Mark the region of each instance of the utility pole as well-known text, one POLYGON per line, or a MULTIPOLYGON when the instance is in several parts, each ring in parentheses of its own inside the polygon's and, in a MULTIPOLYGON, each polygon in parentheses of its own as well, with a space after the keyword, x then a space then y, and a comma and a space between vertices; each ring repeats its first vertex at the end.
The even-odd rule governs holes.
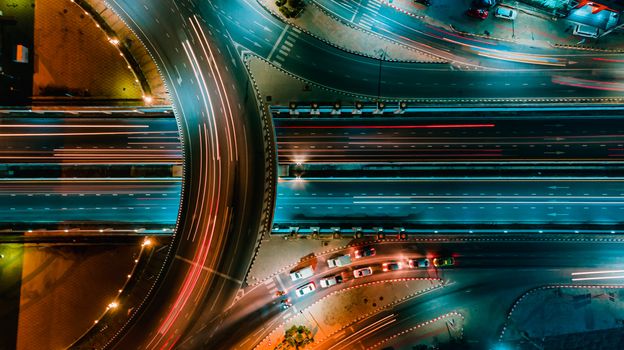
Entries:
POLYGON ((383 62, 386 58, 386 56, 387 46, 385 49, 381 49, 375 50, 375 54, 379 55, 379 62, 378 83, 378 90, 377 88, 378 101, 380 100, 381 90, 381 82, 382 66, 383 62))

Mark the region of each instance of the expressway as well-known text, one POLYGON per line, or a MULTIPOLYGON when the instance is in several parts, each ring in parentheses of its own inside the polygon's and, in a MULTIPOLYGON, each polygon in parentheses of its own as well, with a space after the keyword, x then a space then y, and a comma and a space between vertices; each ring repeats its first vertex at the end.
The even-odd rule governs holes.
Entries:
POLYGON ((181 180, 173 178, 127 178, 105 179, 89 178, 73 178, 39 179, 0 179, 0 229, 29 224, 39 227, 57 227, 70 228, 74 225, 100 225, 113 224, 117 226, 126 226, 138 227, 142 224, 164 228, 170 228, 175 225, 180 202, 181 180))
POLYGON ((482 225, 578 225, 618 225, 622 223, 624 204, 623 178, 480 178, 476 177, 454 178, 430 178, 280 178, 278 182, 277 199, 274 223, 281 226, 296 225, 326 227, 343 225, 392 227, 396 225, 404 226, 435 225, 442 227, 482 225))
MULTIPOLYGON (((217 315, 225 305, 229 305, 241 284, 262 227, 263 192, 270 186, 271 176, 260 172, 273 157, 264 153, 264 142, 271 142, 270 138, 262 139, 261 126, 255 94, 239 57, 240 53, 257 54, 285 70, 315 83, 358 94, 376 96, 381 63, 375 59, 350 54, 299 33, 265 12, 255 0, 205 1, 198 4, 191 1, 142 1, 110 0, 109 4, 136 33, 152 54, 163 75, 171 94, 182 138, 185 168, 182 201, 176 239, 171 251, 172 263, 159 277, 153 294, 133 312, 123 332, 117 332, 107 325, 96 325, 89 336, 111 332, 110 344, 116 341, 117 348, 173 348, 181 338, 217 315), (288 41, 294 47, 287 59, 280 59, 272 53, 288 41)), ((381 95, 396 97, 485 97, 491 98, 522 97, 619 97, 619 92, 559 84, 555 78, 569 70, 527 69, 524 63, 515 70, 469 72, 445 66, 418 66, 407 63, 392 62, 381 66, 381 95)), ((91 338, 87 336, 75 345, 89 347, 91 338)))
POLYGON ((150 288, 148 296, 135 305, 123 305, 133 312, 110 314, 111 319, 96 325, 72 346, 86 348, 115 346, 121 349, 153 348, 172 349, 190 327, 220 312, 222 307, 233 299, 248 268, 259 234, 268 229, 267 214, 272 212, 271 201, 266 203, 265 194, 271 191, 271 172, 260 171, 271 166, 273 157, 265 152, 265 142, 270 143, 270 133, 265 141, 257 101, 235 46, 227 39, 223 40, 224 28, 211 2, 203 2, 199 5, 191 1, 141 1, 114 0, 106 2, 139 38, 151 54, 162 75, 170 94, 182 142, 184 165, 181 203, 174 240, 169 249, 167 267, 162 269, 150 288))
POLYGON ((312 263, 316 271, 312 277, 292 282, 286 271, 244 289, 241 297, 217 320, 204 326, 203 332, 198 332, 181 347, 191 349, 193 345, 211 338, 218 340, 228 348, 252 348, 282 322, 334 291, 367 282, 403 277, 443 278, 446 285, 430 293, 410 299, 358 322, 316 346, 322 349, 341 349, 361 348, 359 340, 365 348, 392 334, 451 311, 459 311, 468 319, 464 333, 468 341, 478 348, 487 348, 496 341, 508 311, 514 301, 529 289, 548 284, 618 284, 618 281, 606 279, 589 282, 573 282, 571 272, 616 269, 624 263, 621 256, 622 242, 585 241, 581 244, 562 241, 554 237, 531 241, 514 242, 472 238, 469 244, 452 238, 438 243, 431 243, 432 236, 408 242, 379 242, 374 244, 377 254, 373 257, 357 259, 346 268, 328 268, 325 262, 328 258, 346 253, 352 254, 362 244, 356 244, 346 249, 318 255, 299 266, 312 263), (456 263, 453 268, 406 269, 396 272, 381 272, 381 262, 411 258, 445 256, 454 255, 456 263), (341 274, 346 280, 341 284, 325 289, 319 287, 314 293, 303 297, 296 297, 293 289, 310 281, 317 283, 322 276, 341 274), (393 327, 379 329, 364 336, 367 326, 391 314, 397 318, 393 327), (351 277, 352 269, 371 265, 374 272, 372 276, 356 280, 351 277), (284 290, 294 306, 286 310, 281 309, 275 295, 276 290, 284 290))
POLYGON ((545 112, 535 112, 531 115, 501 114, 495 116, 486 112, 458 117, 449 117, 444 112, 413 116, 406 114, 400 117, 336 118, 275 118, 279 164, 306 163, 377 163, 382 162, 421 163, 494 162, 498 164, 513 162, 568 162, 621 163, 624 156, 624 122, 620 116, 604 116, 587 114, 583 116, 559 115, 552 116, 545 112))
POLYGON ((84 165, 90 164, 121 165, 154 164, 174 165, 182 163, 182 154, 176 122, 170 115, 159 118, 144 118, 130 117, 126 114, 117 113, 113 116, 105 111, 93 111, 89 117, 76 116, 76 111, 66 110, 65 116, 41 117, 42 111, 24 113, 19 117, 3 117, 0 126, 0 159, 4 165, 17 163, 42 164, 84 165))

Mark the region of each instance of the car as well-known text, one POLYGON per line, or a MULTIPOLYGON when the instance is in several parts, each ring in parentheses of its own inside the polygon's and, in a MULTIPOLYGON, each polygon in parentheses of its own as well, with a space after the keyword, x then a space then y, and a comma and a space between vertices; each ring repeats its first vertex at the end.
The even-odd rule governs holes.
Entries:
POLYGON ((280 303, 281 308, 285 310, 292 306, 292 305, 289 298, 288 300, 287 298, 281 300, 280 303))
POLYGON ((338 275, 334 275, 326 277, 325 277, 320 280, 320 284, 322 288, 326 288, 337 284, 342 282, 342 276, 338 275))
POLYGON ((488 12, 487 10, 478 8, 470 8, 466 13, 468 16, 476 18, 483 20, 487 18, 489 13, 488 12))
POLYGON ((314 291, 316 288, 315 284, 314 282, 310 282, 306 284, 297 288, 296 291, 296 295, 300 297, 310 293, 314 291))
POLYGON ((434 266, 439 267, 453 266, 454 264, 454 259, 451 257, 445 257, 441 258, 434 258, 433 261, 432 260, 434 266))
POLYGON ((415 3, 419 3, 426 6, 430 6, 431 5, 431 1, 429 0, 414 0, 415 3))
POLYGON ((334 258, 328 259, 327 262, 329 268, 338 267, 342 267, 350 264, 351 262, 351 258, 349 254, 347 254, 334 258))
POLYGON ((402 264, 399 262, 391 261, 393 262, 387 262, 382 264, 382 268, 384 272, 389 271, 394 271, 399 270, 402 268, 402 264))
POLYGON ((314 270, 312 266, 308 266, 292 272, 291 271, 290 276, 292 281, 296 281, 300 279, 307 278, 313 276, 314 272, 314 270))
POLYGON ((517 11, 513 9, 506 7, 497 7, 495 11, 494 16, 500 18, 510 20, 514 20, 517 16, 517 11))
POLYGON ((366 257, 370 257, 375 255, 376 253, 375 248, 366 246, 368 247, 363 247, 360 249, 355 251, 354 255, 357 260, 357 258, 366 257))
POLYGON ((412 268, 427 268, 430 266, 430 262, 429 259, 425 258, 421 258, 417 259, 410 259, 408 263, 411 269, 412 268))
POLYGON ((358 269, 357 269, 353 271, 354 277, 357 278, 363 277, 367 276, 372 275, 373 271, 371 267, 366 267, 358 269))

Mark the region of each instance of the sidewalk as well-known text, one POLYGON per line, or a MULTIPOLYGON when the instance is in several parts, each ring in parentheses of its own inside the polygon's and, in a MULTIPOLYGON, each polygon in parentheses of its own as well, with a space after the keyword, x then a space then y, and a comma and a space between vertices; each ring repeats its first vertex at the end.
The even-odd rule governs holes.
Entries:
POLYGON ((624 48, 624 35, 612 33, 601 39, 586 39, 572 35, 573 23, 561 18, 554 18, 542 11, 517 1, 502 1, 500 6, 512 8, 518 11, 517 18, 513 21, 494 17, 495 8, 491 9, 487 19, 481 20, 467 16, 465 12, 471 5, 472 0, 432 0, 432 5, 427 7, 411 0, 384 0, 386 5, 394 9, 419 18, 423 21, 434 26, 445 28, 463 34, 504 41, 536 47, 550 47, 557 46, 582 49, 615 50, 624 48))
POLYGON ((436 279, 405 278, 403 279, 372 282, 345 288, 334 292, 320 299, 310 306, 284 322, 270 333, 255 349, 261 349, 272 350, 282 340, 284 331, 293 325, 304 325, 312 331, 314 338, 314 342, 311 347, 316 347, 342 330, 360 320, 377 313, 386 308, 399 302, 435 288, 441 286, 441 281, 436 279))
POLYGON ((430 54, 378 35, 344 23, 332 17, 313 3, 309 4, 298 19, 286 19, 279 11, 274 0, 257 0, 264 7, 271 12, 274 16, 279 17, 285 22, 297 28, 318 39, 351 53, 377 58, 381 57, 379 49, 384 48, 385 54, 384 59, 390 61, 404 61, 428 63, 444 63, 442 59, 430 54))

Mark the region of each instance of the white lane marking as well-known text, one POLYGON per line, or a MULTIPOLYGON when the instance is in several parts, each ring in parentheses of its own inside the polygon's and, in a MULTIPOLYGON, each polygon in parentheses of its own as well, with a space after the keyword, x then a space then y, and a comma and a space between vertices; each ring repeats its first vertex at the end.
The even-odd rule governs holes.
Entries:
POLYGON ((271 57, 276 50, 279 46, 280 43, 284 37, 290 27, 289 26, 285 26, 282 32, 276 41, 272 49, 267 57, 267 60, 271 61, 271 57))

